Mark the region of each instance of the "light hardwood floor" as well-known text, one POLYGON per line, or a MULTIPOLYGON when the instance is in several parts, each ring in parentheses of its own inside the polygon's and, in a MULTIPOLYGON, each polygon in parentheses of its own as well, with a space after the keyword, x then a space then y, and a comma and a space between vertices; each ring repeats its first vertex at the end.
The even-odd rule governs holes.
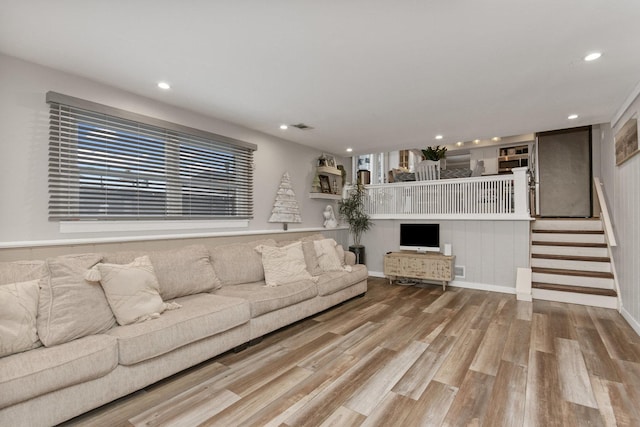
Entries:
POLYGON ((512 295, 453 288, 443 292, 439 286, 408 287, 388 284, 386 280, 370 278, 368 294, 265 337, 262 342, 239 353, 227 353, 152 386, 70 421, 67 425, 100 426, 300 426, 438 426, 443 425, 506 426, 640 426, 640 338, 616 311, 543 301, 517 302, 512 295))

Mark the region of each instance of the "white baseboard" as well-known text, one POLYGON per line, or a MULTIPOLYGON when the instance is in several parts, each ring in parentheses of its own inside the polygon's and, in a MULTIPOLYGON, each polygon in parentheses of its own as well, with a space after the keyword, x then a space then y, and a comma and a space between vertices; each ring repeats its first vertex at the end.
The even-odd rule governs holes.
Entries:
POLYGON ((455 280, 451 282, 450 281, 449 286, 463 288, 478 290, 510 294, 516 294, 516 289, 508 287, 489 284, 479 283, 460 281, 455 280))
POLYGON ((625 319, 638 335, 640 335, 640 323, 635 319, 633 317, 624 307, 621 307, 620 312, 624 319, 625 319))
POLYGON ((386 277, 383 272, 374 271, 370 271, 369 270, 368 275, 373 277, 384 278, 386 277))

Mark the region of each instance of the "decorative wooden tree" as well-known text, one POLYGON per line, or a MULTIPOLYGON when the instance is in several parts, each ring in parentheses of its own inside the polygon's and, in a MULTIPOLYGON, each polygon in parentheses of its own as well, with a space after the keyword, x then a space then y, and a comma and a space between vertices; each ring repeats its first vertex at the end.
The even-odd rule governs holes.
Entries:
POLYGON ((288 172, 285 172, 282 177, 276 196, 271 216, 267 222, 279 222, 283 223, 283 229, 287 231, 287 223, 302 223, 299 206, 294 192, 292 188, 288 172))

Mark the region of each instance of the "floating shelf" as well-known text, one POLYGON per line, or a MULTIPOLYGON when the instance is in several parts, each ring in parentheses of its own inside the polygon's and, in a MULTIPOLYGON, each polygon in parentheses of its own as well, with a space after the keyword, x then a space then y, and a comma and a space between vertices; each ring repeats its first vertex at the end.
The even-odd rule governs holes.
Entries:
POLYGON ((316 170, 318 174, 328 174, 340 176, 342 175, 342 173, 339 168, 328 166, 317 166, 316 170))
POLYGON ((309 198, 316 199, 325 199, 338 200, 342 199, 342 196, 337 194, 323 193, 309 193, 309 198))

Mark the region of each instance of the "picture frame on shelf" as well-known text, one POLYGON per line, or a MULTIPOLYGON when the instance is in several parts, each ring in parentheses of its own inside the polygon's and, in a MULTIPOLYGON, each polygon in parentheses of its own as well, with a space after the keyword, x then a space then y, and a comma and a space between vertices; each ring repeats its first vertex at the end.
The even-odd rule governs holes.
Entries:
POLYGON ((325 175, 320 175, 319 177, 320 181, 320 185, 321 193, 331 194, 332 193, 330 184, 329 177, 325 175))
POLYGON ((336 168, 336 164, 335 157, 330 155, 325 155, 326 159, 326 166, 334 168, 336 168))
POLYGON ((334 168, 336 167, 336 163, 335 158, 334 156, 323 153, 318 159, 318 166, 321 167, 330 167, 334 168))

